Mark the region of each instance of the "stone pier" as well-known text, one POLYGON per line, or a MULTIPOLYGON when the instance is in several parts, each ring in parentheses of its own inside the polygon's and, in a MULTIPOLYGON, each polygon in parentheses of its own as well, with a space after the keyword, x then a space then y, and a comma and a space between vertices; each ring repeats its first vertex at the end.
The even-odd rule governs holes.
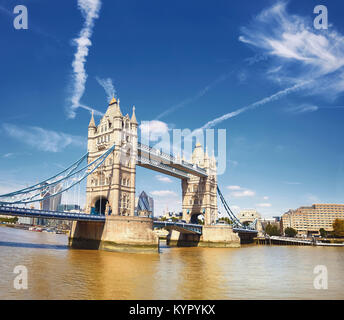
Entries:
POLYGON ((223 247, 221 248, 229 247, 236 248, 240 247, 240 238, 238 234, 234 232, 231 226, 221 225, 208 225, 203 227, 203 233, 202 235, 183 233, 179 232, 175 230, 171 230, 167 238, 167 244, 173 246, 187 246, 210 247, 223 247))
POLYGON ((74 222, 69 237, 69 244, 72 248, 87 249, 96 249, 112 251, 127 252, 139 252, 158 253, 159 240, 157 235, 153 231, 153 221, 151 218, 132 216, 107 216, 105 223, 101 222, 90 222, 82 221, 74 222))

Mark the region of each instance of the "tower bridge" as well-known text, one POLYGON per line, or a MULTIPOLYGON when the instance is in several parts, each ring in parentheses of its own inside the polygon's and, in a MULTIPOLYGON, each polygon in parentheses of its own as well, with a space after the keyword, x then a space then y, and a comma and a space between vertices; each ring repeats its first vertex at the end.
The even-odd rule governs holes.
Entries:
POLYGON ((88 129, 88 152, 79 160, 58 174, 38 184, 0 196, 0 214, 74 220, 68 243, 73 247, 119 250, 129 249, 134 250, 149 250, 157 248, 159 240, 152 228, 166 228, 169 232, 168 240, 170 244, 235 247, 240 245, 240 239, 252 238, 256 233, 252 226, 244 227, 231 211, 217 185, 216 161, 214 156, 210 157, 203 149, 200 143, 196 144, 190 162, 138 142, 138 125, 134 106, 131 118, 121 113, 119 100, 112 98, 106 112, 97 126, 92 113, 88 129), (136 166, 143 167, 181 179, 182 195, 182 210, 184 223, 155 221, 151 218, 135 216, 135 200, 136 166), (30 209, 22 207, 64 193, 82 182, 86 180, 86 197, 85 212, 77 214, 30 209), (218 217, 217 192, 234 225, 216 225, 218 217), (199 214, 204 216, 204 226, 197 224, 199 214), (51 192, 42 192, 43 189, 51 192), (88 162, 83 166, 84 161, 88 162))

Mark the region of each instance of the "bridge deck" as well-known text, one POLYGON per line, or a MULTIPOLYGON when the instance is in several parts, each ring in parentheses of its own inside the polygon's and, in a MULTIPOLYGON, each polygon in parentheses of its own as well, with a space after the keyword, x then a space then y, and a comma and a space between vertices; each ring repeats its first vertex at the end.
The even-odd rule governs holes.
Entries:
POLYGON ((55 211, 40 210, 36 209, 31 209, 15 207, 11 207, 0 205, 0 215, 14 216, 27 217, 37 218, 54 219, 62 220, 83 221, 93 221, 98 222, 96 221, 105 222, 105 215, 92 215, 84 213, 74 213, 55 211))
MULTIPOLYGON (((176 159, 173 155, 167 154, 157 149, 138 143, 138 155, 141 159, 145 159, 147 161, 151 161, 154 163, 158 163, 170 169, 163 173, 171 174, 176 170, 180 172, 184 172, 187 176, 189 174, 201 177, 208 177, 207 173, 205 169, 193 164, 183 160, 176 159)), ((156 170, 156 167, 152 167, 153 170, 156 170)))
POLYGON ((201 235, 202 234, 203 226, 198 224, 194 224, 179 222, 158 221, 157 221, 154 221, 153 224, 154 227, 160 228, 173 229, 182 233, 186 233, 197 234, 201 235))

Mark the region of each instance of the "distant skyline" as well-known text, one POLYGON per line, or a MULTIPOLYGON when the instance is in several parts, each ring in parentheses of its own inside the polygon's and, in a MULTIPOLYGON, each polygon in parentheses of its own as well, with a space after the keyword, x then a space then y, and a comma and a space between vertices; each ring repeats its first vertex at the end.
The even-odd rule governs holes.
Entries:
MULTIPOLYGON (((328 7, 328 30, 318 30, 313 27, 315 1, 243 1, 236 3, 222 0, 215 3, 208 0, 166 3, 156 0, 146 2, 130 0, 126 1, 75 0, 50 3, 40 0, 21 2, 27 7, 29 19, 28 30, 15 30, 13 24, 15 1, 0 0, 0 28, 2 32, 0 57, 1 111, 0 194, 41 180, 57 172, 81 156, 86 151, 87 129, 92 109, 97 123, 113 95, 120 99, 122 113, 131 115, 134 104, 138 121, 152 121, 157 142, 160 134, 171 133, 174 128, 195 130, 211 128, 227 130, 227 164, 225 173, 218 177, 219 186, 234 212, 253 207, 264 217, 278 216, 292 208, 315 203, 344 203, 344 136, 343 131, 344 109, 344 3, 331 1, 320 3, 328 7)), ((163 210, 177 211, 181 210, 181 189, 180 180, 137 167, 136 195, 144 191, 154 198, 155 215, 161 215, 163 210)))

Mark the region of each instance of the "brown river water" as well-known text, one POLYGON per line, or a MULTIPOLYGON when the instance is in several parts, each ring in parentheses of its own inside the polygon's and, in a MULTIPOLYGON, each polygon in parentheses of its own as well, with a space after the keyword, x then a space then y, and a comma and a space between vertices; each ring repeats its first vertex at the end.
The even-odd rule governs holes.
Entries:
POLYGON ((48 233, 41 233, 4 227, 0 227, 0 299, 344 299, 344 248, 293 246, 281 246, 247 245, 240 248, 170 248, 162 243, 160 254, 115 253, 103 251, 70 249, 67 245, 67 236, 48 233), (328 273, 328 289, 315 289, 313 283, 316 276, 313 271, 316 265, 326 265, 328 273), (18 265, 24 265, 28 271, 28 288, 20 290, 14 288, 14 280, 16 276, 13 269, 18 265))

